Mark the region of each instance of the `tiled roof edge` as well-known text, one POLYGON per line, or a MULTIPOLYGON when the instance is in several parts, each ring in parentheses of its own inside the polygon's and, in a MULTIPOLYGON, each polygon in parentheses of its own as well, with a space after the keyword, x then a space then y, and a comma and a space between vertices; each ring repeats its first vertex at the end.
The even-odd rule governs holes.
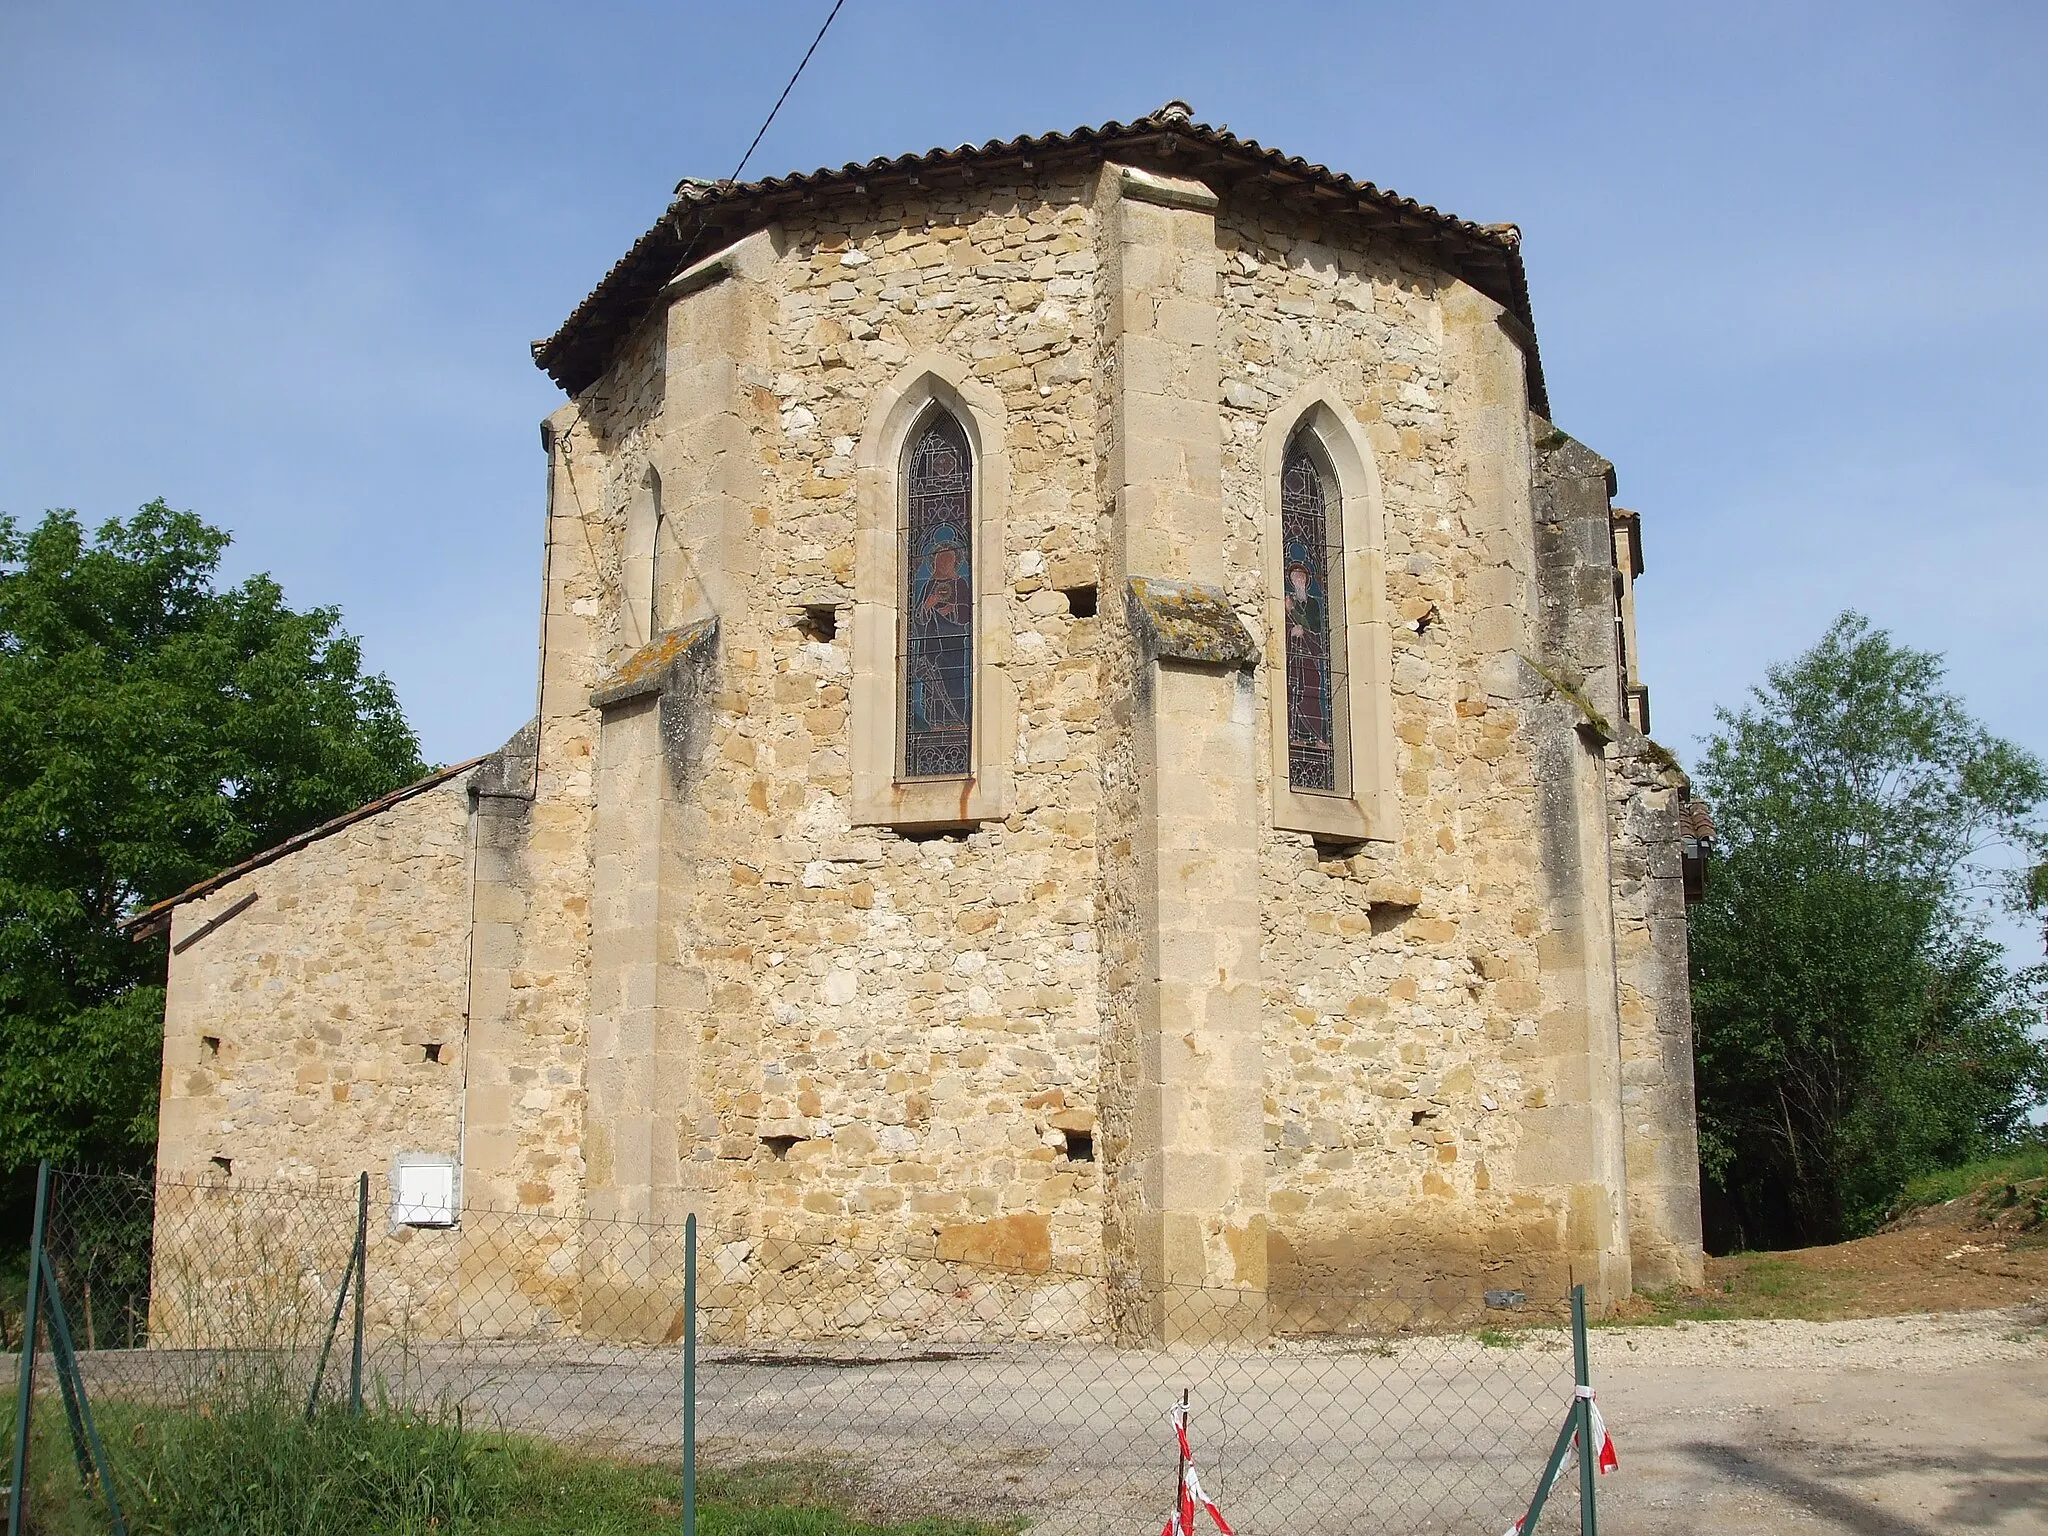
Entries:
POLYGON ((703 257, 772 221, 780 208, 823 195, 866 193, 871 183, 904 180, 943 168, 973 170, 1006 160, 1097 158, 1144 148, 1198 173, 1184 158, 1189 149, 1240 163, 1278 189, 1291 184, 1322 197, 1349 199, 1346 210, 1402 235, 1439 266, 1475 286, 1513 314, 1525 330, 1530 407, 1546 417, 1550 414, 1517 227, 1474 223, 1217 128, 1191 121, 1170 108, 1132 121, 906 155, 737 184, 684 181, 664 215, 618 261, 551 336, 531 345, 536 364, 572 397, 595 383, 662 287, 689 260, 703 257))
POLYGON ((197 883, 174 896, 150 906, 119 924, 118 929, 138 941, 162 931, 176 907, 204 896, 253 871, 343 829, 377 815, 445 783, 482 764, 487 758, 478 757, 447 767, 282 842, 197 883))

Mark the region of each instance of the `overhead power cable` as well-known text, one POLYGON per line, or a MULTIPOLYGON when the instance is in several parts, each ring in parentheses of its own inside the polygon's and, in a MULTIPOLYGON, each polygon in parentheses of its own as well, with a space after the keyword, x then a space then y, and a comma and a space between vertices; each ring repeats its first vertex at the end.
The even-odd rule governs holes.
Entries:
POLYGON ((736 184, 755 150, 768 130, 844 4, 846 0, 836 0, 824 22, 758 131, 728 181, 736 184))
MULTIPOLYGON (((777 116, 846 1, 835 0, 824 21, 731 175, 722 182, 713 184, 713 190, 736 186, 745 167, 777 116)), ((700 205, 676 266, 679 271, 688 266, 695 253, 706 224, 707 210, 700 205)), ((677 235, 684 233, 678 228, 677 235)))

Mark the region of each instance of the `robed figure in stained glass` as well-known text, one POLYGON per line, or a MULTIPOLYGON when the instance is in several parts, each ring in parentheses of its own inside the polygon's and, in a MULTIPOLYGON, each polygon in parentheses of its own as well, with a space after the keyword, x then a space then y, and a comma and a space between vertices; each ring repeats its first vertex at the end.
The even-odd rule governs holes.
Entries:
POLYGON ((901 653, 903 688, 902 774, 903 778, 964 777, 972 772, 973 615, 972 455, 963 430, 953 417, 940 409, 919 429, 910 453, 906 489, 901 653))
POLYGON ((1342 712, 1343 663, 1342 636, 1334 627, 1342 605, 1333 607, 1333 577, 1342 582, 1341 533, 1331 514, 1328 481, 1306 434, 1289 444, 1282 473, 1282 592, 1285 616, 1286 685, 1289 778, 1293 789, 1342 793, 1339 735, 1342 712))

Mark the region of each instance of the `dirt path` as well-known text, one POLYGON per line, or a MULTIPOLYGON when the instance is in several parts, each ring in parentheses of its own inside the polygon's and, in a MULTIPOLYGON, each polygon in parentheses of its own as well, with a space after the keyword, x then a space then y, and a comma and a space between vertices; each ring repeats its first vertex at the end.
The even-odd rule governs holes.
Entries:
POLYGON ((1593 1347, 1594 1375, 1624 1461, 1602 1487, 1602 1530, 1611 1533, 1697 1533, 1857 1532, 1878 1536, 1933 1536, 1933 1532, 2048 1532, 2048 1307, 2037 1304, 1990 1312, 1829 1322, 1777 1321, 1722 1322, 1596 1331, 1593 1347))

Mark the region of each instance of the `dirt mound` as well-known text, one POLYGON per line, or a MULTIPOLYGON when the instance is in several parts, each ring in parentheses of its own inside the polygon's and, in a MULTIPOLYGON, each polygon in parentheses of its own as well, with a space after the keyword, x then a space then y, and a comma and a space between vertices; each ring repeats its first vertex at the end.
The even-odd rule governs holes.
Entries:
MULTIPOLYGON (((1973 1208, 1975 1224, 1980 1228, 2005 1234, 2034 1235, 2048 1229, 2048 1176, 2030 1179, 1997 1181, 1980 1189, 1973 1197, 1948 1203, 1973 1208)), ((1925 1210, 1912 1213, 1892 1226, 1903 1229, 1925 1214, 1925 1210)))
POLYGON ((1706 1284, 1700 1289, 1640 1296, 1623 1305, 1616 1320, 1651 1322, 1685 1318, 1786 1317, 1818 1320, 2002 1308, 2048 1297, 2048 1178, 1990 1183, 1973 1194, 1911 1211, 1870 1237, 1823 1247, 1707 1258, 1706 1284))

